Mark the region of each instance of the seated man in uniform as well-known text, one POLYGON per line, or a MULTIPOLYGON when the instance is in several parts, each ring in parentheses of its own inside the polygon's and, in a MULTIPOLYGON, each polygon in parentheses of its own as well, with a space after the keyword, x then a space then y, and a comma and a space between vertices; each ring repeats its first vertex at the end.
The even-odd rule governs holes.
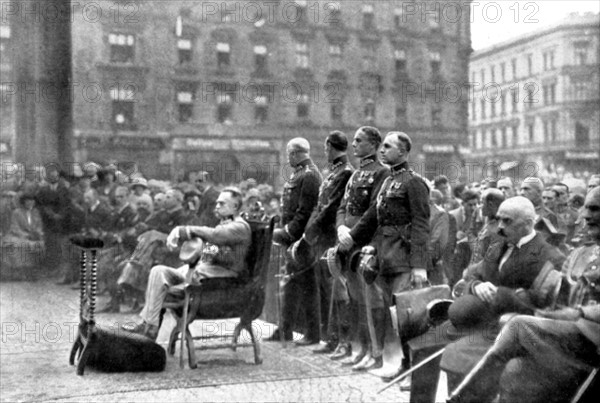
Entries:
POLYGON ((249 224, 240 217, 240 212, 242 205, 242 196, 239 190, 232 188, 226 188, 220 194, 216 203, 215 212, 221 222, 214 228, 203 226, 180 226, 173 229, 167 239, 167 246, 172 249, 176 247, 178 242, 194 238, 200 238, 203 242, 200 260, 197 265, 188 264, 176 269, 171 267, 160 265, 153 267, 151 271, 146 292, 146 304, 140 315, 143 321, 135 326, 124 325, 123 329, 131 332, 143 334, 150 338, 155 340, 158 334, 161 308, 168 292, 169 287, 186 282, 193 282, 197 283, 204 278, 210 278, 225 277, 229 278, 244 277, 247 271, 245 258, 251 241, 251 230, 249 224))
POLYGON ((568 306, 554 311, 537 310, 535 316, 516 316, 507 323, 492 347, 459 387, 452 394, 450 401, 491 402, 499 391, 499 402, 558 402, 569 401, 593 368, 600 365, 599 347, 600 343, 600 268, 600 188, 587 193, 583 214, 590 238, 594 240, 593 244, 583 246, 573 251, 563 266, 563 273, 570 286, 568 306))

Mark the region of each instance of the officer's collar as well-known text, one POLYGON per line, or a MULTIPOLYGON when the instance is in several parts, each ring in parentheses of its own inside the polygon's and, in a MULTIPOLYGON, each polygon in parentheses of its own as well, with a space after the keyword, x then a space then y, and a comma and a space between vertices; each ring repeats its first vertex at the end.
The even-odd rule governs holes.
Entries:
POLYGON ((228 216, 226 216, 221 219, 220 223, 222 224, 234 221, 235 217, 232 215, 228 216))
POLYGON ((333 172, 336 169, 344 164, 348 161, 348 159, 347 155, 343 155, 335 159, 331 162, 329 166, 329 170, 333 172))
POLYGON ((360 160, 360 167, 362 168, 367 165, 376 161, 377 161, 377 159, 375 155, 369 155, 371 156, 364 157, 364 158, 360 160))
POLYGON ((408 162, 404 162, 391 167, 391 172, 392 176, 394 176, 402 173, 408 171, 408 162))
POLYGON ((302 170, 305 167, 311 164, 311 160, 312 159, 308 158, 304 160, 299 162, 294 168, 295 168, 295 172, 296 171, 302 170))

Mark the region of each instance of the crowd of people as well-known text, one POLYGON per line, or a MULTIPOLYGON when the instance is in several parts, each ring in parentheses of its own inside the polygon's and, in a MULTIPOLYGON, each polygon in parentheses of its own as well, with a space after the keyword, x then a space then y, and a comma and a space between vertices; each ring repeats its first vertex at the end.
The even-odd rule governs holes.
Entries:
MULTIPOLYGON (((303 334, 297 345, 320 344, 313 352, 326 355, 355 371, 377 370, 384 366, 383 348, 394 341, 390 313, 394 294, 428 283, 462 287, 447 313, 455 337, 444 353, 441 366, 448 372, 449 385, 456 387, 465 378, 476 379, 482 371, 478 362, 482 357, 493 364, 482 365, 495 382, 478 382, 478 388, 463 382, 453 397, 469 401, 491 401, 498 393, 504 402, 525 395, 530 402, 556 400, 557 390, 568 394, 599 360, 600 303, 600 175, 590 175, 586 189, 572 189, 557 177, 552 184, 533 176, 519 179, 506 176, 470 183, 451 183, 443 174, 428 181, 410 168, 411 137, 401 131, 382 134, 374 127, 363 126, 350 138, 336 130, 324 137, 324 150, 329 166, 321 173, 311 158, 311 146, 305 138, 294 138, 287 143, 288 161, 294 171, 279 194, 270 185, 258 184, 252 179, 220 189, 205 171, 190 174, 189 181, 172 184, 138 177, 124 182, 112 166, 69 177, 57 169, 47 169, 42 183, 26 183, 2 193, 3 248, 12 249, 1 271, 5 273, 36 273, 54 268, 61 274, 60 284, 74 284, 78 276, 78 258, 67 238, 78 232, 104 239, 105 247, 99 255, 99 272, 102 288, 112 297, 103 312, 119 312, 126 299, 140 312, 141 322, 124 329, 156 339, 160 324, 159 315, 168 287, 186 282, 196 282, 205 277, 244 277, 247 269, 243 259, 250 245, 251 232, 244 218, 282 217, 273 235, 274 246, 285 252, 278 328, 268 340, 293 340, 293 331, 303 334), (562 271, 565 278, 559 299, 567 308, 552 312, 538 280, 550 270, 562 271), (524 328, 543 329, 544 347, 513 346, 524 328), (518 324, 511 340, 501 333, 500 316, 508 312, 530 315, 508 322, 518 324), (543 388, 523 392, 521 385, 538 371, 549 376, 543 388), (473 349, 473 329, 485 329, 488 337, 480 339, 480 350, 473 349), (552 364, 567 356, 570 361, 565 371, 556 371, 552 364), (176 250, 187 240, 201 241, 185 253, 176 250), (514 357, 528 362, 526 366, 508 366, 514 357), (535 355, 543 353, 558 356, 539 361, 535 355), (351 165, 349 150, 359 163, 351 165), (577 333, 576 341, 564 339, 577 333)), ((388 380, 411 366, 406 340, 398 340, 404 358, 399 366, 377 374, 388 380)))

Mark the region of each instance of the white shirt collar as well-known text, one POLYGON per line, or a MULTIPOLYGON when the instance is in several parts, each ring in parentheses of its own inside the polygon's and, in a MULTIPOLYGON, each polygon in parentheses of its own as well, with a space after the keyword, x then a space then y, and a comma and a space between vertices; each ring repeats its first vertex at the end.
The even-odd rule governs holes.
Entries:
POLYGON ((529 242, 535 237, 536 233, 536 231, 535 230, 531 230, 533 231, 529 234, 521 238, 516 245, 517 248, 521 248, 521 247, 529 242))

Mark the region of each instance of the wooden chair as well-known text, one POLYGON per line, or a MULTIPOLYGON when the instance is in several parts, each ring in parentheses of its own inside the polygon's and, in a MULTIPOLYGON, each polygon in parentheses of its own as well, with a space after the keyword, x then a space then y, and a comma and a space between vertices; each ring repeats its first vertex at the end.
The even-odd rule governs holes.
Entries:
POLYGON ((177 322, 170 335, 167 352, 174 356, 176 343, 180 340, 180 368, 184 367, 183 361, 184 341, 188 351, 189 368, 197 368, 195 350, 231 348, 235 351, 237 347, 254 347, 254 364, 262 364, 259 342, 252 328, 252 322, 261 315, 265 300, 265 291, 272 240, 273 228, 280 217, 274 217, 263 221, 247 220, 251 227, 252 237, 251 245, 246 258, 250 277, 245 279, 231 278, 218 278, 204 279, 198 284, 187 284, 183 287, 172 287, 169 291, 169 296, 163 306, 164 309, 170 309, 173 313, 177 322), (194 340, 204 340, 224 337, 222 335, 192 336, 188 326, 196 319, 202 320, 236 318, 240 317, 240 321, 235 328, 230 343, 194 345, 194 340), (243 328, 249 333, 251 338, 251 343, 238 344, 238 339, 243 328))

